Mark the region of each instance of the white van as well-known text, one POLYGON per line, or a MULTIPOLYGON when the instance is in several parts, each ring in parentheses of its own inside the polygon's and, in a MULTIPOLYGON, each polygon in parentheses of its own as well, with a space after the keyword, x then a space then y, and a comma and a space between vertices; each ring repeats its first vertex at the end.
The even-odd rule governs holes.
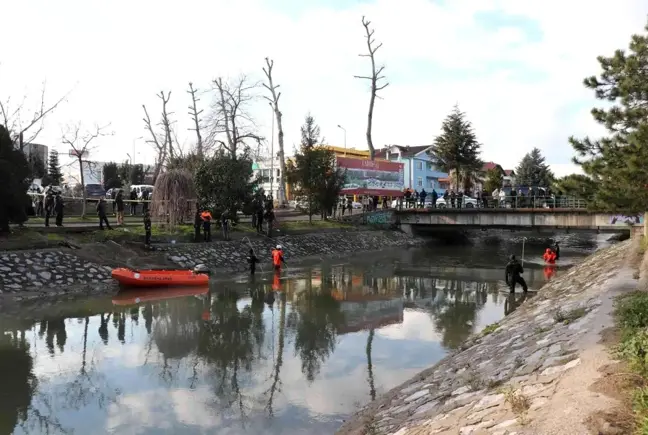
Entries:
POLYGON ((151 193, 152 194, 154 187, 153 185, 134 185, 130 186, 131 191, 133 189, 136 191, 138 199, 142 199, 142 196, 144 191, 148 191, 149 193, 149 200, 150 198, 151 193))

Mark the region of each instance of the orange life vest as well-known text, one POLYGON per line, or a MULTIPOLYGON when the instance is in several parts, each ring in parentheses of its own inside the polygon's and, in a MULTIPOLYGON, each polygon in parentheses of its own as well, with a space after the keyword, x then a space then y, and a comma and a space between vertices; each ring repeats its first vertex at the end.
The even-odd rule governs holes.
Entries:
POLYGON ((551 249, 547 248, 543 256, 543 258, 546 262, 553 263, 554 263, 556 258, 555 254, 551 249))
POLYGON ((203 211, 201 214, 201 219, 204 221, 210 221, 212 220, 212 216, 210 212, 208 211, 203 211))
POLYGON ((272 251, 272 257, 273 265, 276 266, 281 266, 282 256, 282 251, 277 249, 276 249, 272 251))

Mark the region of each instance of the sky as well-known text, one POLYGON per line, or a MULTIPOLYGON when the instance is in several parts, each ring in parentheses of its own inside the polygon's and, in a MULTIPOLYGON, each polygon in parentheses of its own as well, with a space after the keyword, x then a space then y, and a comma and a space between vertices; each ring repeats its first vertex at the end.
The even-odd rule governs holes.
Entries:
MULTIPOLYGON (((643 30, 648 12, 646 0, 548 0, 543 2, 524 0, 219 0, 151 1, 25 0, 4 3, 0 42, 0 100, 14 105, 23 99, 26 115, 39 104, 41 86, 45 80, 48 102, 70 92, 69 96, 48 119, 37 141, 68 154, 60 138, 68 125, 81 123, 84 128, 107 124, 110 135, 100 138, 89 159, 104 161, 125 161, 129 153, 137 163, 152 163, 155 156, 143 124, 143 103, 155 120, 162 109, 157 93, 171 91, 171 108, 179 142, 188 150, 195 142, 188 113, 190 80, 202 92, 200 104, 208 117, 212 100, 211 83, 215 78, 234 79, 244 73, 252 82, 263 81, 264 58, 274 59, 274 82, 280 85, 286 149, 288 155, 300 141, 300 127, 307 113, 314 115, 326 144, 344 146, 344 126, 347 146, 366 150, 365 134, 370 82, 353 77, 370 74, 369 59, 357 55, 366 52, 362 15, 367 16, 375 30, 376 41, 384 43, 376 56, 389 82, 375 106, 373 140, 377 148, 388 144, 411 145, 432 144, 444 118, 456 103, 472 123, 483 150, 482 160, 499 162, 504 168, 514 168, 522 157, 534 147, 541 149, 557 176, 579 171, 571 162, 573 152, 567 140, 570 135, 599 137, 604 131, 591 119, 590 109, 597 104, 592 92, 581 85, 584 78, 601 72, 595 57, 629 46, 630 36, 643 30)), ((252 112, 261 135, 271 142, 273 116, 260 86, 252 112)))

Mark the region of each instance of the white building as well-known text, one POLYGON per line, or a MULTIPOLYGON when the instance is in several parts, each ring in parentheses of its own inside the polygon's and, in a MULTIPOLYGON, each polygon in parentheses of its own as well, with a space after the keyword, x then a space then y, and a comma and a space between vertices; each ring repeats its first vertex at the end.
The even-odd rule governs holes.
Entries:
POLYGON ((259 174, 263 179, 261 186, 266 194, 271 194, 274 199, 278 199, 278 193, 280 182, 281 173, 279 159, 275 158, 273 162, 270 158, 265 159, 260 159, 252 163, 253 174, 256 178, 259 174))

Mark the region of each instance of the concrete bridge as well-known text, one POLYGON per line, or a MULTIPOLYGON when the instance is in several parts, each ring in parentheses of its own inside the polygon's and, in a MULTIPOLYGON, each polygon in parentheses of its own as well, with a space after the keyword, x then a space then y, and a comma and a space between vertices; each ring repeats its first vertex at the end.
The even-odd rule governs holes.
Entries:
POLYGON ((553 232, 560 230, 569 232, 582 231, 591 231, 616 233, 626 231, 630 231, 632 235, 639 234, 644 234, 645 215, 630 215, 592 212, 582 209, 548 209, 476 208, 470 209, 411 209, 394 211, 394 220, 404 231, 409 232, 430 229, 440 230, 487 229, 531 230, 541 232, 553 232))

